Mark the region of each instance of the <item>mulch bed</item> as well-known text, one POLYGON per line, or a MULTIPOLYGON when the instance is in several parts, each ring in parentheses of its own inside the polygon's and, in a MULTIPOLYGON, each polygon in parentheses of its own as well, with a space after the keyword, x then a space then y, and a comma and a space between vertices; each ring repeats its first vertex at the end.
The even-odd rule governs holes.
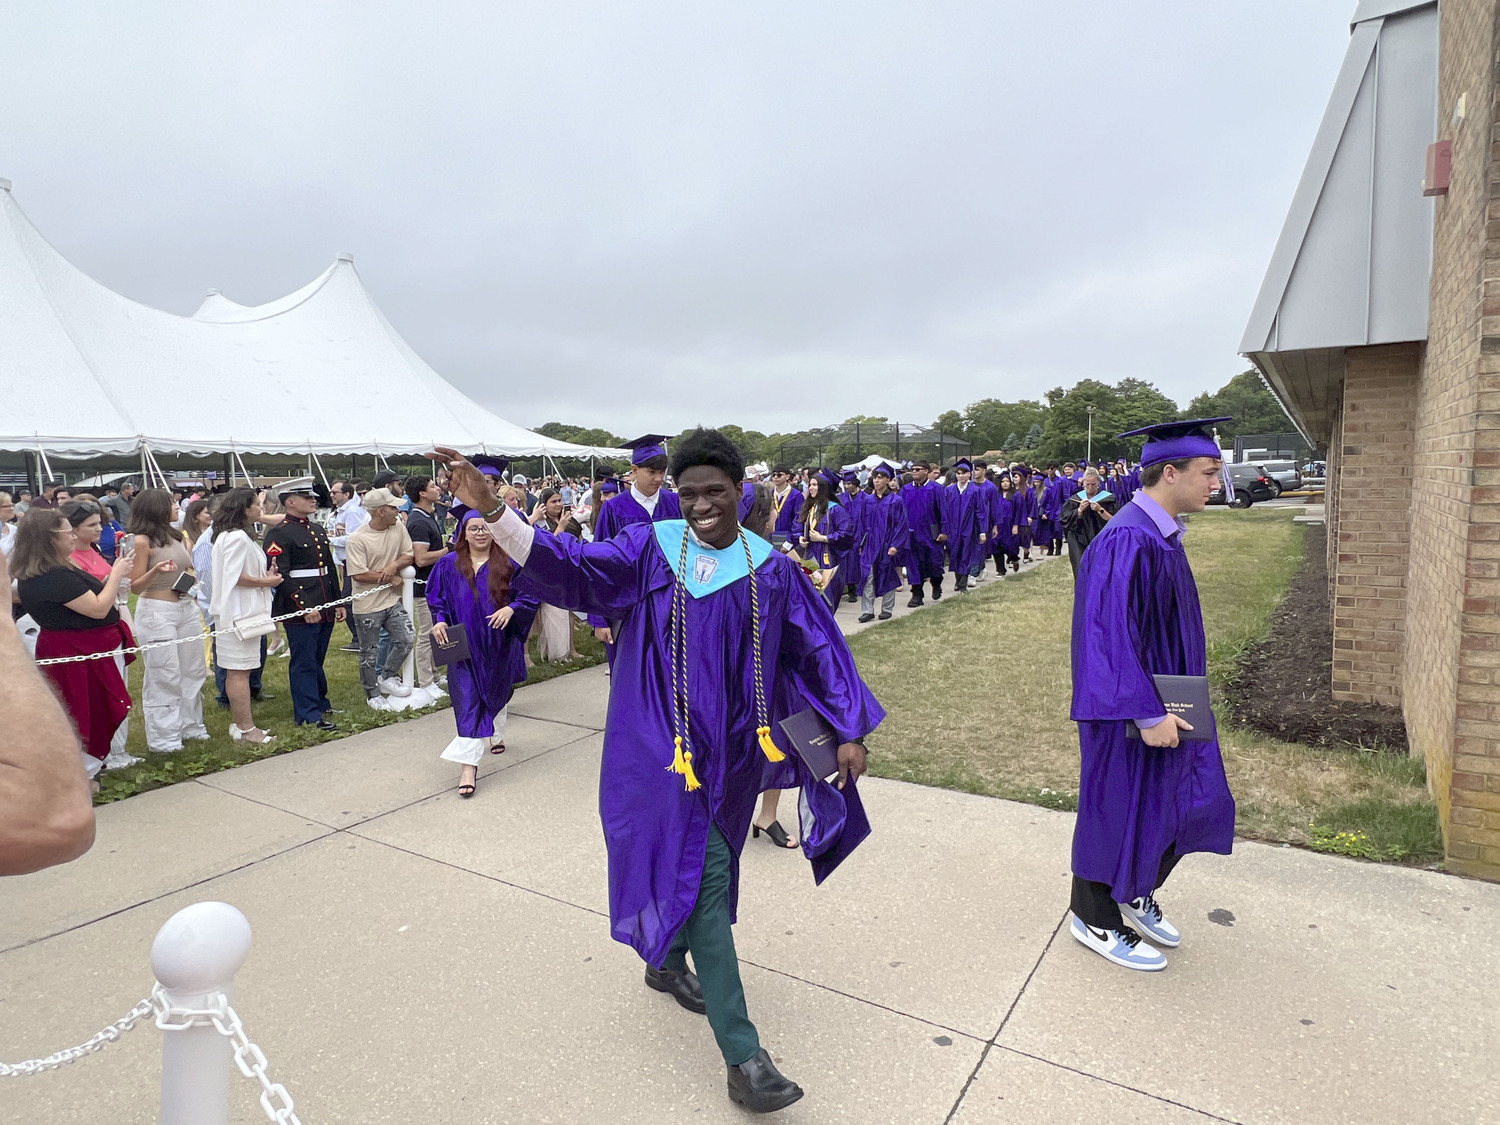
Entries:
POLYGON ((1246 649, 1228 695, 1233 716, 1251 727, 1286 741, 1316 746, 1347 748, 1357 746, 1407 752, 1408 742, 1400 709, 1380 705, 1334 701, 1331 696, 1332 616, 1329 600, 1324 527, 1309 524, 1306 535, 1304 559, 1285 597, 1272 615, 1270 635, 1246 649))

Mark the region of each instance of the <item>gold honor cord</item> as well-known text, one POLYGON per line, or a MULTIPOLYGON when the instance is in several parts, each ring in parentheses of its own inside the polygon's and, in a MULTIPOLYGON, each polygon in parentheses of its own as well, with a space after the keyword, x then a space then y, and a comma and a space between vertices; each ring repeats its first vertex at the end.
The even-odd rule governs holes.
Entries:
MULTIPOLYGON (((702 787, 693 768, 689 716, 686 653, 686 606, 688 597, 685 578, 687 571, 689 532, 685 530, 681 550, 669 625, 669 641, 673 699, 672 705, 675 733, 673 762, 667 769, 684 777, 686 791, 696 791, 702 787)), ((786 756, 772 741, 763 683, 758 582, 748 540, 742 529, 739 538, 744 548, 749 572, 752 606, 753 669, 757 723, 756 733, 759 745, 768 761, 781 762, 786 756)))

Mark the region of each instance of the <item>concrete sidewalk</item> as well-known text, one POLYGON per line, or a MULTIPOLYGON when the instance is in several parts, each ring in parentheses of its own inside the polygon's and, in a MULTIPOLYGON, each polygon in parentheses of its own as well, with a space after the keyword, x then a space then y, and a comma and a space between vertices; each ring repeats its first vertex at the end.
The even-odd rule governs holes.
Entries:
MULTIPOLYGON (((751 1011, 780 1066, 808 1092, 776 1120, 793 1123, 1094 1122, 1130 1115, 1141 1121, 1469 1123, 1500 1119, 1496 1061, 1500 1056, 1500 886, 1246 843, 1231 858, 1192 856, 1163 896, 1186 938, 1165 974, 1132 975, 1080 949, 1065 932, 1071 816, 1021 804, 873 779, 862 785, 876 831, 854 858, 819 890, 801 856, 747 843, 738 939, 751 1011)), ((608 937, 605 861, 595 804, 607 677, 595 669, 518 691, 505 754, 487 762, 474 800, 455 797, 456 769, 436 756, 453 732, 448 712, 284 755, 100 808, 98 844, 79 863, 0 884, 0 1059, 11 1062, 80 1043, 148 992, 150 940, 175 909, 216 898, 242 908, 256 934, 234 1001, 307 1123, 736 1122, 747 1119, 725 1099, 723 1067, 705 1022, 643 986, 640 960, 608 937)), ((69 1068, 0 1086, 0 1123, 154 1122, 161 1033, 146 1027, 69 1068)), ((234 1122, 263 1122, 251 1082, 234 1078, 234 1122)))

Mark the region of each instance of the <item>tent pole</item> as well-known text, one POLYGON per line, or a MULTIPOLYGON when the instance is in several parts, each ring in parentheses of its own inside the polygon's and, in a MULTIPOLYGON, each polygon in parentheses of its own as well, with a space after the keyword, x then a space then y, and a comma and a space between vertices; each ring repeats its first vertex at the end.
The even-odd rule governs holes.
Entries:
POLYGON ((314 453, 310 449, 309 454, 310 459, 316 467, 319 474, 326 488, 331 490, 331 486, 328 478, 322 467, 321 462, 314 453))

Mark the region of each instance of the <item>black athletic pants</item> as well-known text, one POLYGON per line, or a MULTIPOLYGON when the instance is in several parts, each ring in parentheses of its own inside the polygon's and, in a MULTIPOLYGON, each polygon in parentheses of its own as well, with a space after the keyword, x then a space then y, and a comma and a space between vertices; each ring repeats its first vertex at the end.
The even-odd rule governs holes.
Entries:
MULTIPOLYGON (((1120 929, 1124 924, 1118 903, 1113 899, 1110 884, 1085 880, 1075 875, 1072 880, 1071 911, 1084 923, 1097 929, 1120 929)), ((1163 885, 1181 858, 1170 845, 1160 862, 1155 885, 1157 889, 1163 885)))

